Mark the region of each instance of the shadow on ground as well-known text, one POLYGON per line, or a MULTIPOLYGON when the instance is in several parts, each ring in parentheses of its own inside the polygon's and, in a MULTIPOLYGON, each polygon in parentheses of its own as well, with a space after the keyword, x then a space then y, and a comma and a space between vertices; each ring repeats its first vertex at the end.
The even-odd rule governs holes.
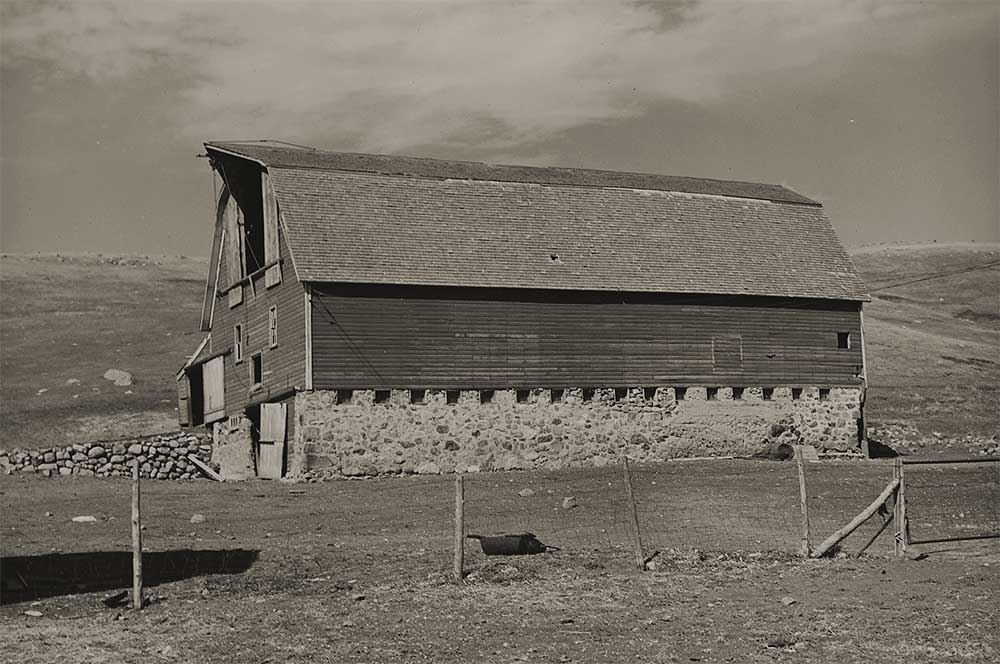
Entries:
MULTIPOLYGON (((0 604, 5 605, 30 600, 71 594, 129 588, 132 584, 132 553, 127 551, 102 552, 58 553, 30 556, 16 556, 0 558, 0 578, 2 585, 0 604)), ((143 580, 146 587, 199 576, 222 574, 237 574, 247 571, 258 558, 259 550, 184 550, 143 553, 143 580)))

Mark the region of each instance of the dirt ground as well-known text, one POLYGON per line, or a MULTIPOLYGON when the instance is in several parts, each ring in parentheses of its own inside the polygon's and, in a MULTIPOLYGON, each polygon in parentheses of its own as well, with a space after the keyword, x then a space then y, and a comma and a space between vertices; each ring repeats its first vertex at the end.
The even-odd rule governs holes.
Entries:
MULTIPOLYGON (((298 484, 258 481, 234 484, 151 481, 143 484, 144 559, 152 604, 142 612, 106 607, 101 601, 130 586, 129 481, 0 477, 4 593, 0 616, 0 650, 8 662, 202 662, 570 662, 988 662, 998 657, 1000 625, 995 598, 1000 587, 1000 551, 995 540, 915 546, 927 556, 918 560, 889 557, 890 539, 882 536, 864 556, 805 561, 793 554, 798 544, 797 476, 793 464, 773 462, 689 462, 636 468, 635 483, 647 555, 659 549, 653 570, 635 570, 619 469, 483 474, 466 478, 468 532, 532 532, 562 550, 534 557, 487 558, 468 540, 465 584, 450 580, 454 479, 441 477, 298 484), (8 590, 15 571, 27 580, 34 595, 8 590), (78 515, 95 516, 95 523, 72 523, 78 515)), ((913 537, 950 534, 957 522, 971 535, 997 529, 1000 519, 995 465, 936 467, 913 477, 913 537)), ((892 473, 887 463, 857 462, 816 463, 807 469, 814 544, 867 504, 892 473)), ((842 553, 855 553, 872 532, 866 529, 846 540, 842 553)))

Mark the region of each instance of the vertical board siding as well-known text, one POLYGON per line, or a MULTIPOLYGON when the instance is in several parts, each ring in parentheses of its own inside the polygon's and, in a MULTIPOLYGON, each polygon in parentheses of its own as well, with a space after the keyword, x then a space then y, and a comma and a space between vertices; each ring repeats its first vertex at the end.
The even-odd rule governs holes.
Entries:
MULTIPOLYGON (((295 279, 291 258, 283 233, 279 231, 279 247, 283 277, 282 282, 270 288, 265 288, 263 273, 254 282, 255 296, 249 285, 245 286, 243 302, 230 310, 225 299, 216 308, 212 332, 212 353, 231 351, 234 343, 233 326, 243 324, 244 334, 243 362, 236 364, 232 352, 225 354, 226 411, 230 414, 242 412, 250 401, 266 400, 268 395, 281 393, 292 387, 303 387, 305 379, 305 310, 302 285, 295 279), (251 393, 250 357, 257 352, 262 352, 263 364, 262 390, 251 393), (268 312, 271 306, 277 306, 277 347, 270 349, 268 341, 268 312)), ((228 234, 224 241, 229 242, 228 234)))
POLYGON ((837 349, 837 332, 860 333, 860 304, 853 302, 719 296, 621 294, 458 288, 400 287, 314 284, 312 299, 313 381, 315 389, 348 388, 482 388, 691 385, 854 385, 862 360, 860 348, 837 349))

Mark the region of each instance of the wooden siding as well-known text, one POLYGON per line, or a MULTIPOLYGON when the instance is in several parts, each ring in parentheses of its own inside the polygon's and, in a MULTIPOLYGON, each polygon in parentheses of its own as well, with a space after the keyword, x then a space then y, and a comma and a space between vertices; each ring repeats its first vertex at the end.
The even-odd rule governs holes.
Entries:
MULTIPOLYGON (((242 412, 250 401, 260 402, 268 400, 269 395, 278 395, 294 387, 305 387, 305 311, 303 287, 295 278, 291 257, 282 231, 279 235, 279 248, 283 278, 281 282, 269 289, 265 288, 263 271, 254 279, 255 297, 249 285, 244 286, 244 296, 241 304, 230 309, 226 296, 216 302, 212 333, 212 353, 232 350, 234 343, 233 327, 238 323, 243 325, 244 335, 243 361, 237 364, 232 352, 225 354, 225 398, 227 415, 242 412), (263 355, 263 377, 261 390, 251 392, 251 357, 260 351, 263 355), (277 326, 278 346, 270 349, 268 342, 268 310, 277 305, 278 322, 277 326)), ((230 241, 228 233, 224 241, 230 241)))
POLYGON ((727 385, 737 386, 802 385, 855 385, 862 358, 860 343, 860 306, 857 302, 728 296, 620 294, 461 288, 400 287, 314 284, 312 299, 313 386, 317 389, 352 388, 490 388, 727 385), (837 332, 850 332, 855 342, 849 350, 837 349, 837 332))

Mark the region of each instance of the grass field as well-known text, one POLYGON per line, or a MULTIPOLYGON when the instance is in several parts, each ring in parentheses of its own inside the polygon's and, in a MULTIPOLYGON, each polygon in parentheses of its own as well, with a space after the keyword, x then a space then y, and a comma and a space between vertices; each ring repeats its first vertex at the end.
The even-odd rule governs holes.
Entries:
MULTIPOLYGON (((197 329, 207 264, 201 259, 153 257, 111 259, 92 256, 5 256, 0 273, 0 339, 2 343, 0 399, 3 414, 0 448, 37 447, 169 430, 176 426, 174 373, 202 339, 197 329), (136 375, 135 386, 118 388, 101 377, 108 368, 121 368, 136 375)), ((950 275, 962 269, 1000 260, 1000 245, 926 245, 906 247, 877 247, 855 251, 852 257, 876 296, 864 309, 871 383, 868 419, 881 437, 924 448, 952 446, 982 449, 983 440, 998 433, 998 387, 1000 376, 1000 267, 950 275), (936 277, 909 285, 885 288, 893 284, 929 276, 936 277)))
MULTIPOLYGON (((141 613, 103 606, 102 600, 130 586, 129 482, 111 479, 1 477, 4 578, 18 567, 39 598, 6 593, 0 612, 0 649, 10 661, 164 662, 624 662, 990 662, 1000 649, 995 593, 1000 581, 1000 548, 989 545, 926 545, 923 560, 889 558, 889 537, 878 540, 866 557, 804 560, 790 553, 799 543, 795 464, 772 462, 690 462, 636 468, 636 487, 648 553, 660 549, 653 571, 635 570, 618 468, 485 474, 466 478, 468 531, 483 533, 532 531, 562 551, 533 557, 487 559, 468 540, 465 584, 451 580, 452 480, 445 477, 296 484, 274 483, 147 482, 144 486, 145 568, 154 602, 141 613), (571 493, 578 505, 566 511, 559 504, 571 493), (72 523, 76 515, 93 515, 95 523, 72 523)), ((915 490, 914 531, 935 534, 964 522, 978 532, 1000 523, 995 470, 951 467, 915 490)), ((880 489, 892 469, 880 462, 825 462, 808 467, 815 542, 844 523, 880 489)), ((846 540, 842 551, 854 554, 867 537, 867 530, 846 540)))

